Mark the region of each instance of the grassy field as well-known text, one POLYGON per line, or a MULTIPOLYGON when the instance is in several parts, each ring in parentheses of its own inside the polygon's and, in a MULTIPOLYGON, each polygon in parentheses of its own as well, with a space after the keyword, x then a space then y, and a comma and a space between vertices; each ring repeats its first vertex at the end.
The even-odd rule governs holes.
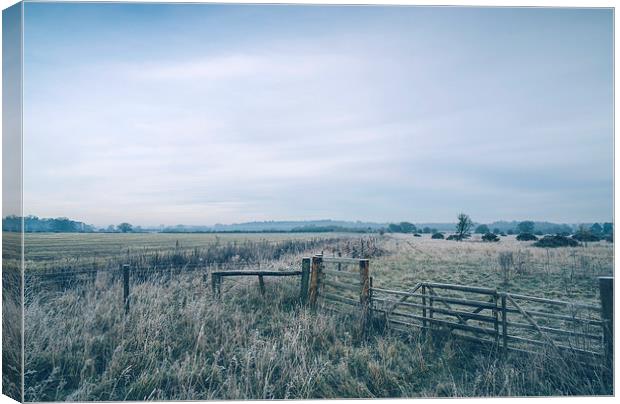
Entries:
POLYGON ((518 293, 563 300, 578 300, 597 303, 598 277, 613 275, 613 244, 604 241, 592 243, 577 248, 541 248, 532 246, 532 242, 517 241, 514 236, 502 237, 500 242, 492 243, 481 242, 477 236, 463 242, 431 239, 427 234, 422 237, 413 237, 409 235, 391 235, 384 239, 384 248, 391 253, 372 261, 372 272, 376 286, 393 287, 401 289, 410 287, 421 281, 428 281, 488 287, 518 293), (510 271, 508 283, 504 283, 504 277, 499 264, 499 255, 503 252, 510 252, 513 256, 513 265, 510 271))
MULTIPOLYGON (((215 298, 201 276, 189 273, 161 282, 149 282, 132 285, 131 311, 123 316, 121 285, 99 277, 94 285, 34 295, 26 307, 26 401, 71 400, 129 400, 387 397, 579 395, 610 394, 611 388, 598 371, 577 366, 568 367, 545 356, 527 360, 515 355, 502 362, 496 354, 477 350, 459 340, 427 338, 413 331, 405 335, 374 329, 366 339, 360 337, 356 320, 319 310, 315 312, 298 304, 299 279, 267 280, 267 297, 259 294, 256 279, 227 280, 220 299, 215 298)), ((596 276, 612 273, 613 247, 608 243, 594 243, 579 248, 539 249, 510 237, 492 245, 474 240, 458 242, 403 235, 364 236, 363 243, 358 235, 237 234, 57 235, 30 235, 31 261, 39 268, 66 265, 66 260, 118 259, 118 255, 144 256, 149 264, 155 256, 191 260, 197 257, 220 257, 218 250, 227 251, 232 263, 243 253, 252 259, 269 259, 272 268, 299 266, 301 257, 321 252, 328 256, 341 252, 344 257, 370 254, 374 285, 405 289, 423 280, 493 287, 540 296, 596 302, 596 276), (516 256, 509 281, 506 285, 498 265, 498 254, 509 250, 516 256), (269 254, 255 255, 265 248, 269 254)))
POLYGON ((288 242, 297 242, 302 249, 305 242, 351 238, 349 234, 319 233, 246 233, 242 234, 232 233, 225 234, 137 233, 25 233, 24 250, 27 271, 34 271, 42 269, 77 268, 95 265, 104 266, 109 263, 134 258, 177 252, 183 254, 221 246, 234 245, 239 246, 245 243, 258 243, 262 246, 288 242))

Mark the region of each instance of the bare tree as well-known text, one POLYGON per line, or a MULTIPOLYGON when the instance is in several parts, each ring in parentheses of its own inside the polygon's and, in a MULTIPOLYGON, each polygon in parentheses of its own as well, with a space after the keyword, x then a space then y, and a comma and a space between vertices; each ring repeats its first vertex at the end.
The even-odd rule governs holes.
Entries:
POLYGON ((456 235, 456 239, 460 241, 469 236, 470 231, 473 226, 473 222, 467 214, 461 213, 457 216, 456 235))

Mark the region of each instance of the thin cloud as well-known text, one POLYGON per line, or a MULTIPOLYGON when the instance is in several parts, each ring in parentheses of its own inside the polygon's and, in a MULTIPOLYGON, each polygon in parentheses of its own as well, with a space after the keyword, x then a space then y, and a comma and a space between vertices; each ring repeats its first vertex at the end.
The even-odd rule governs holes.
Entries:
POLYGON ((131 29, 110 31, 109 26, 74 18, 63 22, 71 36, 50 29, 46 3, 29 3, 26 18, 36 18, 37 24, 26 23, 24 118, 25 126, 24 189, 26 213, 48 216, 69 216, 100 225, 129 221, 138 224, 206 224, 260 220, 328 218, 359 220, 450 221, 457 211, 465 210, 478 221, 521 218, 567 221, 609 220, 611 213, 613 123, 610 62, 611 20, 605 11, 584 19, 559 14, 547 21, 531 10, 469 12, 460 19, 458 10, 374 9, 373 14, 326 13, 317 22, 286 14, 287 7, 278 7, 258 21, 235 25, 236 6, 231 6, 208 26, 188 19, 182 34, 171 36, 156 27, 169 21, 143 21, 131 29), (110 46, 103 38, 127 38, 110 46), (543 41, 533 34, 542 30, 546 35, 543 41), (562 40, 567 36, 580 38, 575 43, 562 40))

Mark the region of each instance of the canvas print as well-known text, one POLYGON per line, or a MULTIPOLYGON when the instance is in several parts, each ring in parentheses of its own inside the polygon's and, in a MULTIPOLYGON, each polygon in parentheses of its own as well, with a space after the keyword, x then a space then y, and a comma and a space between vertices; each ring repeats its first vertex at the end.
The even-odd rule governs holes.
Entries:
POLYGON ((23 1, 3 10, 2 394, 22 402, 574 396, 614 395, 613 38, 613 8, 250 4, 46 2, 23 1))

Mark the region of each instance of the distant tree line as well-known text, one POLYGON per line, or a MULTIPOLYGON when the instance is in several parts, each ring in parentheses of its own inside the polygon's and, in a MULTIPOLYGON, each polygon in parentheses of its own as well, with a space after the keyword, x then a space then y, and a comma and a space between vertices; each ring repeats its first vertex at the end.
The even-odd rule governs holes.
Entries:
MULTIPOLYGON (((210 228, 178 226, 155 229, 144 229, 126 222, 104 228, 100 228, 64 217, 54 218, 41 218, 32 215, 24 217, 25 232, 99 232, 122 233, 151 231, 169 233, 245 233, 249 232, 266 233, 324 233, 328 232, 367 233, 401 233, 419 235, 418 233, 433 234, 435 238, 445 238, 437 229, 427 226, 419 227, 409 222, 389 223, 386 227, 373 226, 356 226, 359 222, 349 226, 344 226, 340 224, 317 224, 311 223, 287 229, 257 229, 253 230, 232 228, 228 230, 210 228)), ((538 236, 546 234, 570 236, 580 241, 594 241, 604 239, 613 242, 613 223, 609 222, 577 225, 557 224, 527 220, 519 222, 495 222, 491 224, 475 224, 468 215, 462 213, 457 216, 455 234, 446 237, 451 240, 462 240, 470 237, 471 232, 483 235, 483 241, 498 241, 490 235, 502 236, 516 234, 520 240, 536 240, 538 236), (490 226, 495 227, 491 231, 490 226), (504 231, 499 230, 508 228, 504 231)), ((21 231, 21 218, 14 215, 3 218, 3 231, 21 231)))
POLYGON ((419 228, 415 225, 411 223, 407 222, 401 222, 397 224, 395 223, 390 223, 386 229, 382 230, 391 233, 426 233, 424 234, 436 233, 437 231, 436 229, 428 227, 419 228))
MULTIPOLYGON (((24 220, 24 230, 27 232, 91 232, 95 231, 94 226, 86 224, 82 222, 71 220, 65 217, 53 218, 41 218, 30 215, 23 218, 24 220)), ((4 218, 3 217, 2 226, 3 231, 8 231, 15 232, 21 230, 21 217, 11 215, 4 218)))

